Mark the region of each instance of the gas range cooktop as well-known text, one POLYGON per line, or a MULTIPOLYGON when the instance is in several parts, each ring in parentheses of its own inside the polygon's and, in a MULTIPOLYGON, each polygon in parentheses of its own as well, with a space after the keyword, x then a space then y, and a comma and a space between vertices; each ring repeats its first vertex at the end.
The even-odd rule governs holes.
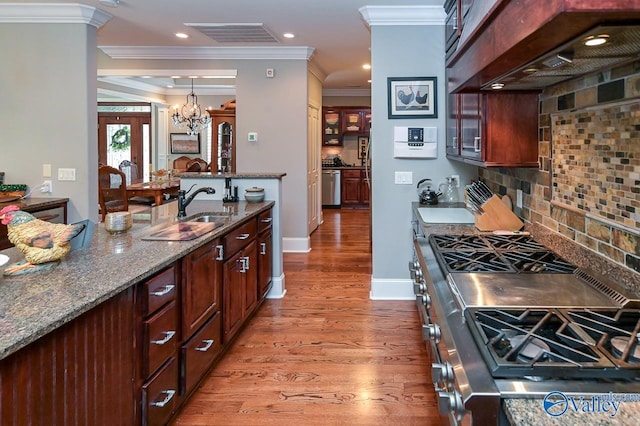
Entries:
POLYGON ((505 236, 491 235, 487 236, 471 235, 430 235, 430 242, 441 263, 449 273, 462 272, 479 272, 490 273, 494 272, 511 273, 573 273, 576 267, 527 235, 513 235, 505 236))
POLYGON ((465 312, 472 333, 493 376, 497 378, 515 378, 526 377, 533 380, 568 378, 617 379, 637 380, 640 372, 640 311, 633 309, 489 309, 470 309, 465 312))

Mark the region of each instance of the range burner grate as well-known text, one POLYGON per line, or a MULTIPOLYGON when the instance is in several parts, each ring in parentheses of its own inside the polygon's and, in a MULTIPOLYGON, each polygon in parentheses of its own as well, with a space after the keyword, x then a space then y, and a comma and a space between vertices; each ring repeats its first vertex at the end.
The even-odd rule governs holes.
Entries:
POLYGON ((544 308, 538 309, 484 309, 470 309, 465 312, 472 333, 494 377, 576 378, 609 379, 635 379, 640 371, 638 337, 640 326, 640 312, 636 310, 613 309, 609 310, 567 309, 544 308))
POLYGON ((449 272, 498 272, 521 273, 572 273, 577 268, 528 236, 522 235, 507 236, 451 235, 430 235, 430 242, 436 253, 439 263, 449 272))

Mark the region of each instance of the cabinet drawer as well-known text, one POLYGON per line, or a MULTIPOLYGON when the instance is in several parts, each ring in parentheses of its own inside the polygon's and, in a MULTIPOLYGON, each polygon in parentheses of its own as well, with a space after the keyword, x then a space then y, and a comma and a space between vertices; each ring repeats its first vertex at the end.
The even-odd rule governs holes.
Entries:
POLYGON ((267 229, 271 227, 272 225, 273 218, 272 217, 272 209, 270 209, 258 215, 258 233, 260 233, 267 229))
POLYGON ((221 313, 217 312, 186 344, 182 346, 182 379, 181 394, 189 393, 210 366, 220 351, 221 347, 221 313))
POLYGON ((176 291, 175 268, 172 267, 162 272, 146 282, 144 286, 146 305, 143 314, 145 316, 154 312, 162 306, 176 298, 176 291))
POLYGON ((178 346, 177 323, 177 311, 175 302, 172 302, 156 314, 144 322, 145 340, 144 338, 145 349, 144 349, 146 364, 146 368, 143 368, 143 372, 146 377, 154 372, 172 355, 176 352, 178 346))
POLYGON ((342 170, 342 178, 357 178, 359 179, 361 175, 361 171, 359 170, 342 170))
POLYGON ((175 410, 178 397, 178 364, 174 356, 155 376, 142 386, 142 409, 143 425, 165 425, 175 410))
POLYGON ((255 238, 257 229, 257 221, 253 219, 242 225, 238 228, 232 231, 224 237, 225 255, 225 259, 231 256, 255 238))

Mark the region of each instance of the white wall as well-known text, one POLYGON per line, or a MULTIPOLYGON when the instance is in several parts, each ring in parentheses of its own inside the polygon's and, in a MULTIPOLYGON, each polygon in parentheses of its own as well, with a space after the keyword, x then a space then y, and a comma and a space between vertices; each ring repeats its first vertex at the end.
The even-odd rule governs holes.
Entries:
POLYGON ((431 178, 436 185, 453 173, 460 174, 462 183, 468 183, 474 173, 475 168, 447 160, 445 156, 445 97, 444 25, 401 26, 375 25, 371 27, 372 39, 372 119, 373 125, 371 154, 372 160, 372 184, 373 268, 371 297, 385 299, 403 298, 414 299, 407 263, 412 258, 411 203, 417 200, 416 183, 423 178, 431 178), (388 119, 387 77, 436 77, 438 118, 428 119, 388 119), (438 158, 414 160, 393 158, 393 126, 438 127, 438 158), (394 185, 394 171, 408 171, 413 173, 413 183, 409 185, 394 185))
MULTIPOLYGON (((53 189, 52 196, 70 198, 68 218, 72 222, 87 218, 97 219, 97 114, 95 106, 97 101, 96 74, 96 27, 84 24, 0 24, 0 48, 3 58, 0 74, 1 97, 0 108, 0 126, 3 130, 0 140, 0 169, 6 173, 5 179, 6 183, 25 183, 32 189, 41 186, 43 164, 51 164, 53 175, 53 189), (71 182, 57 180, 57 168, 75 168, 77 180, 71 182)), ((33 196, 45 195, 35 191, 33 196)))

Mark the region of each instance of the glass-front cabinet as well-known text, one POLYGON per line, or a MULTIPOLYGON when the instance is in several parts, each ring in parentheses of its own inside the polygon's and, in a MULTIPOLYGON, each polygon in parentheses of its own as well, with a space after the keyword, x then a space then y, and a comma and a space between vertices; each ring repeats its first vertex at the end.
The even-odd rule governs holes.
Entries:
POLYGON ((331 108, 323 108, 323 146, 342 146, 341 116, 340 112, 338 110, 331 108))
POLYGON ((235 153, 235 110, 209 110, 212 119, 211 162, 211 173, 230 173, 235 172, 236 168, 235 153))

